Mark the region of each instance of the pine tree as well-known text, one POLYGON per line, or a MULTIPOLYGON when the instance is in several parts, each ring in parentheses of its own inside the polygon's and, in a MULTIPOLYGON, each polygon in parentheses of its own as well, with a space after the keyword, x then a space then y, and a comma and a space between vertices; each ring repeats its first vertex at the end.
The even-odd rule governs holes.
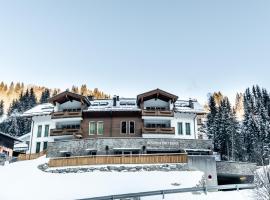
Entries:
POLYGON ((220 93, 215 93, 209 98, 209 103, 208 108, 209 106, 210 111, 207 117, 207 133, 209 138, 213 140, 214 150, 220 153, 223 160, 233 160, 240 159, 239 155, 241 151, 237 146, 241 142, 240 140, 241 138, 239 130, 239 125, 236 119, 235 114, 227 97, 225 97, 220 93), (216 98, 217 95, 223 99, 219 99, 219 106, 217 106, 217 102, 216 98))
POLYGON ((56 96, 58 93, 58 92, 55 88, 53 91, 52 97, 56 96))
POLYGON ((259 86, 253 86, 251 90, 248 88, 245 93, 244 98, 244 109, 245 113, 243 122, 242 127, 242 135, 244 136, 245 152, 246 156, 245 161, 256 162, 263 165, 264 159, 268 157, 270 148, 269 144, 270 140, 270 127, 269 120, 270 122, 269 111, 269 97, 268 93, 265 89, 261 90, 259 86))
POLYGON ((43 104, 44 103, 48 103, 48 99, 50 98, 50 90, 49 89, 45 89, 42 93, 41 97, 40 98, 39 103, 43 104))
POLYGON ((37 103, 36 96, 34 92, 34 89, 32 88, 31 87, 30 91, 28 103, 28 108, 26 109, 30 109, 33 108, 37 103))
POLYGON ((73 85, 71 91, 74 93, 78 94, 79 92, 79 91, 78 87, 77 87, 73 85))
POLYGON ((207 125, 206 123, 207 130, 207 134, 208 138, 213 140, 214 145, 215 147, 216 139, 216 132, 217 128, 216 124, 217 110, 216 102, 213 96, 211 95, 209 98, 209 109, 210 111, 208 115, 207 116, 207 125))
POLYGON ((83 84, 81 87, 80 91, 81 95, 87 95, 87 91, 88 91, 86 84, 83 84))
POLYGON ((0 118, 3 116, 4 112, 4 102, 2 99, 0 102, 0 118))

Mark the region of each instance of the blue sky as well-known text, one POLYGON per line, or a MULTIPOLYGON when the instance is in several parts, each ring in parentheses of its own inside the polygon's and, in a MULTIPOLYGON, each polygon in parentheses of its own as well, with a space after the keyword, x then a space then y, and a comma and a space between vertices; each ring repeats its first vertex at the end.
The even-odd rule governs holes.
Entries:
POLYGON ((92 88, 97 87, 108 93, 123 96, 134 96, 139 93, 158 87, 176 94, 181 98, 193 97, 205 102, 208 93, 219 90, 231 97, 238 91, 243 91, 246 87, 257 84, 270 89, 270 1, 266 0, 251 1, 247 0, 228 0, 224 1, 210 0, 146 0, 139 0, 133 1, 121 0, 84 0, 77 1, 61 0, 32 1, 26 0, 0 1, 0 79, 6 81, 21 81, 31 84, 36 84, 53 87, 65 88, 85 83, 92 88))

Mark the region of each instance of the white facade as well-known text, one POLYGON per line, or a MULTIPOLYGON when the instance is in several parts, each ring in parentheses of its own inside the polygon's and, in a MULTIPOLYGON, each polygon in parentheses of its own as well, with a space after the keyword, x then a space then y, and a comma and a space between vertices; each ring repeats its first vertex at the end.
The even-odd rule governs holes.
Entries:
POLYGON ((48 136, 45 136, 45 127, 48 126, 49 126, 49 131, 55 128, 55 124, 53 120, 51 120, 51 115, 42 115, 40 116, 33 116, 32 119, 32 123, 30 137, 30 147, 31 153, 38 153, 46 149, 46 143, 55 141, 54 140, 54 138, 49 136, 51 134, 48 134, 48 136), (41 126, 41 135, 39 135, 39 130, 41 126), (39 145, 39 149, 38 147, 39 145))
POLYGON ((171 126, 174 127, 175 127, 175 138, 188 139, 198 139, 197 134, 198 129, 197 128, 197 114, 191 113, 180 113, 176 112, 174 115, 174 117, 171 121, 171 126), (187 126, 190 126, 190 134, 188 134, 187 128, 186 124, 190 124, 187 126), (182 126, 182 133, 179 129, 180 123, 182 126))

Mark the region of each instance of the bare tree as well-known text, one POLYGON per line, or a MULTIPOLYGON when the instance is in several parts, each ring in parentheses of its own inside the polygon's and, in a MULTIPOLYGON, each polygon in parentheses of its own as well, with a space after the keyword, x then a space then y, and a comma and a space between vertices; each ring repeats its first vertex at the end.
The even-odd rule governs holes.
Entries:
POLYGON ((256 171, 255 176, 255 183, 256 187, 255 192, 255 196, 257 200, 270 200, 270 170, 268 166, 263 166, 261 169, 256 171))

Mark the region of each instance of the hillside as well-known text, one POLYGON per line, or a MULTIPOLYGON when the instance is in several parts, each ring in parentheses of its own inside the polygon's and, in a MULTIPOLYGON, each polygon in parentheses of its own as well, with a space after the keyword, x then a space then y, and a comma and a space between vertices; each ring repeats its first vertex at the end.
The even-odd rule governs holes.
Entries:
MULTIPOLYGON (((24 83, 18 82, 17 83, 13 82, 9 84, 2 82, 0 84, 0 100, 4 100, 4 108, 6 112, 13 100, 18 99, 21 93, 23 93, 28 89, 33 88, 33 89, 38 101, 39 101, 40 98, 42 93, 46 88, 47 87, 35 85, 25 85, 24 83)), ((92 90, 87 87, 87 85, 83 85, 79 87, 75 86, 72 86, 72 87, 68 89, 73 92, 85 95, 91 95, 98 99, 103 98, 107 98, 110 96, 101 91, 97 88, 96 88, 92 90)), ((57 88, 47 88, 48 89, 50 90, 51 95, 54 95, 60 92, 61 92, 61 90, 57 88)))

